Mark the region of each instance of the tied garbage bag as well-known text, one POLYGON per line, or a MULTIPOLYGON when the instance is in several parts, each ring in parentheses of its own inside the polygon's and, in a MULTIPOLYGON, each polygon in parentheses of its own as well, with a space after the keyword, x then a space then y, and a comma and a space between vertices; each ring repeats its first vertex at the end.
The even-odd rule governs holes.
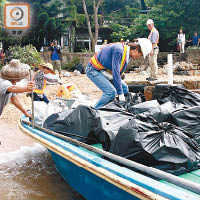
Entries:
POLYGON ((119 102, 118 99, 115 99, 104 106, 103 107, 103 108, 112 109, 120 111, 126 111, 131 113, 130 111, 132 108, 132 106, 142 103, 146 101, 145 97, 142 93, 138 92, 140 93, 133 93, 129 92, 129 93, 125 95, 125 101, 123 102, 119 102))
POLYGON ((146 112, 150 112, 154 110, 154 109, 158 109, 160 106, 160 105, 157 100, 153 100, 149 101, 137 104, 133 106, 129 107, 128 111, 133 114, 136 115, 146 112))
MULTIPOLYGON (((47 117, 48 113, 48 104, 43 101, 34 101, 34 120, 37 125, 42 126, 44 122, 47 117)), ((31 109, 31 113, 32 115, 32 111, 31 109)))
POLYGON ((200 106, 197 106, 189 108, 181 110, 180 110, 173 112, 172 116, 174 121, 177 126, 182 128, 192 134, 196 139, 198 144, 200 145, 200 106))
POLYGON ((166 122, 173 123, 174 125, 174 120, 172 116, 172 113, 175 111, 182 109, 188 108, 189 107, 182 104, 176 104, 170 101, 168 102, 167 102, 163 104, 156 107, 155 108, 143 113, 144 114, 147 116, 151 117, 156 120, 156 121, 160 123, 162 122, 166 122))
POLYGON ((138 93, 128 93, 125 98, 126 98, 126 100, 122 105, 126 110, 130 112, 131 111, 131 107, 138 104, 145 102, 146 100, 145 96, 141 93, 140 92, 138 93))
POLYGON ((108 150, 112 141, 118 133, 119 128, 131 120, 134 116, 131 114, 124 111, 117 110, 113 109, 104 108, 97 110, 91 107, 85 106, 80 104, 77 108, 68 110, 67 111, 55 114, 52 115, 45 120, 44 127, 54 131, 68 136, 78 140, 82 142, 90 144, 101 143, 104 149, 104 150, 108 150))
POLYGON ((121 127, 126 124, 132 119, 135 118, 132 114, 127 112, 122 109, 114 109, 113 107, 111 108, 102 108, 98 109, 98 111, 101 122, 102 129, 100 130, 99 128, 98 136, 100 141, 102 145, 104 150, 108 151, 112 142, 116 136, 120 128, 121 127))
POLYGON ((75 109, 70 109, 63 112, 57 113, 50 116, 46 119, 43 126, 46 128, 51 130, 68 136, 79 141, 90 144, 99 143, 99 142, 94 132, 94 131, 98 132, 98 128, 101 128, 100 118, 97 115, 97 114, 96 110, 91 108, 87 106, 79 106, 75 109))
POLYGON ((163 93, 161 90, 159 96, 157 98, 158 102, 161 104, 165 103, 169 101, 171 101, 175 103, 180 103, 189 106, 200 106, 200 94, 194 93, 196 92, 191 92, 179 86, 166 86, 166 87, 163 91, 163 93))
POLYGON ((155 121, 155 120, 144 115, 140 115, 140 119, 133 119, 128 123, 125 126, 121 127, 117 135, 111 145, 110 152, 115 154, 126 158, 143 164, 148 166, 152 166, 169 172, 174 174, 183 173, 188 170, 192 170, 197 169, 200 158, 200 150, 195 140, 191 134, 182 129, 171 124, 166 122, 161 124, 155 121))

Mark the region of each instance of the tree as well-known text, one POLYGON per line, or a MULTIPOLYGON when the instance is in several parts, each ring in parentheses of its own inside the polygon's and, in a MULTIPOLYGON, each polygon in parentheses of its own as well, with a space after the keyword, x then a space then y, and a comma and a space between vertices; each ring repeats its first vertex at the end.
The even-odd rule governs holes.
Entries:
POLYGON ((200 31, 199 23, 200 19, 200 0, 184 0, 180 1, 168 0, 169 1, 163 0, 146 0, 145 2, 147 6, 151 8, 147 15, 141 15, 134 21, 134 25, 131 27, 133 35, 139 35, 147 37, 148 31, 146 27, 146 19, 151 18, 154 20, 155 24, 159 31, 160 35, 160 44, 161 50, 170 50, 176 47, 176 39, 180 28, 182 28, 186 34, 187 39, 191 38, 195 30, 196 31, 200 31))
POLYGON ((37 1, 37 2, 32 0, 34 8, 37 14, 35 17, 35 24, 33 27, 30 38, 33 38, 31 42, 33 45, 37 47, 37 49, 40 49, 43 44, 44 40, 45 37, 49 43, 54 39, 55 39, 59 40, 62 35, 66 29, 66 23, 63 23, 64 19, 63 13, 65 12, 60 1, 55 1, 51 3, 50 0, 41 0, 37 1), (49 3, 47 4, 44 3, 49 3))
POLYGON ((96 50, 95 49, 95 45, 96 45, 99 33, 99 28, 98 15, 98 11, 99 7, 102 2, 102 0, 93 0, 93 5, 94 17, 94 21, 95 31, 93 34, 92 29, 92 28, 90 19, 87 8, 86 1, 84 0, 82 0, 83 7, 86 17, 87 24, 89 35, 91 39, 92 43, 92 51, 96 50))

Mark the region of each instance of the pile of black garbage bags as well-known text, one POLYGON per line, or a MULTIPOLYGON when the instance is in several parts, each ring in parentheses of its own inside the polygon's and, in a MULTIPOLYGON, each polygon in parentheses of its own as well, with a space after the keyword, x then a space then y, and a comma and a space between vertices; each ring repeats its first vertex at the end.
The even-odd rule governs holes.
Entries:
POLYGON ((54 114, 47 118, 44 124, 44 127, 73 138, 85 143, 90 144, 101 143, 104 149, 112 153, 140 163, 145 165, 154 167, 175 174, 180 174, 200 168, 200 94, 191 92, 180 86, 160 85, 156 85, 154 93, 154 100, 146 101, 143 93, 129 93, 126 97, 126 101, 120 104, 116 99, 102 108, 97 110, 91 107, 80 105, 75 109, 71 109, 65 112, 54 114))

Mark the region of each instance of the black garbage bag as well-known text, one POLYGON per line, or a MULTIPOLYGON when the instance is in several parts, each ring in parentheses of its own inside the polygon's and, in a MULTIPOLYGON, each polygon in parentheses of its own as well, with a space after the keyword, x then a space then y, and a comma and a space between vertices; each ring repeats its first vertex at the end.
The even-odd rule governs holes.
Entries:
POLYGON ((194 138, 191 134, 180 128, 167 122, 161 123, 156 122, 155 120, 144 115, 140 115, 140 119, 133 119, 128 123, 125 126, 121 127, 117 135, 113 141, 110 148, 110 152, 145 165, 155 167, 175 174, 182 173, 187 171, 197 169, 200 158, 200 150, 194 138))
POLYGON ((167 86, 165 90, 161 91, 158 98, 157 99, 160 104, 167 103, 165 102, 171 101, 175 103, 179 103, 190 106, 200 106, 200 94, 194 93, 196 92, 191 92, 181 87, 177 86, 167 86))
POLYGON ((79 71, 81 74, 84 74, 85 72, 84 66, 80 63, 81 64, 77 64, 75 67, 75 70, 79 71))
POLYGON ((116 136, 120 128, 126 124, 134 118, 135 118, 135 116, 125 111, 121 110, 104 108, 99 108, 98 111, 100 117, 102 129, 98 132, 99 139, 102 145, 104 150, 108 151, 112 142, 116 136))
POLYGON ((110 102, 104 106, 102 107, 105 108, 112 109, 120 111, 126 111, 131 113, 130 111, 132 110, 132 106, 145 102, 146 100, 145 96, 141 93, 140 92, 138 93, 133 93, 129 92, 129 93, 125 95, 125 101, 123 102, 119 102, 117 98, 110 102))
POLYGON ((157 84, 155 87, 153 94, 153 99, 158 99, 159 98, 161 93, 164 93, 169 91, 171 89, 169 88, 176 87, 178 86, 180 88, 184 88, 184 86, 182 85, 176 85, 162 84, 157 84))
POLYGON ((129 91, 130 92, 135 93, 139 93, 139 92, 143 94, 144 94, 144 88, 148 85, 128 85, 129 91))
POLYGON ((200 106, 196 106, 194 107, 193 107, 176 111, 173 112, 172 116, 174 121, 177 126, 182 128, 192 134, 196 139, 198 144, 200 145, 200 106))
POLYGON ((152 101, 148 101, 134 105, 130 107, 129 107, 128 111, 133 114, 136 115, 146 112, 151 112, 155 109, 159 109, 160 107, 160 105, 157 100, 150 100, 152 101))
POLYGON ((151 117, 156 120, 156 121, 160 123, 165 122, 173 123, 173 124, 175 123, 173 118, 172 115, 173 112, 178 110, 187 108, 189 107, 182 104, 177 104, 170 101, 168 102, 167 102, 150 110, 143 113, 144 114, 147 116, 151 117))
POLYGON ((102 108, 97 110, 88 106, 80 105, 76 109, 72 109, 61 113, 54 114, 47 118, 44 123, 44 127, 59 133, 66 135, 70 137, 78 140, 82 142, 90 144, 101 143, 104 149, 105 150, 109 150, 111 143, 117 134, 120 127, 130 121, 134 116, 127 112, 122 110, 111 108, 112 109, 106 108, 102 108))
POLYGON ((79 106, 75 109, 71 109, 60 113, 54 114, 48 117, 45 121, 43 126, 46 128, 51 130, 68 136, 72 138, 85 143, 92 144, 99 143, 99 141, 98 136, 94 133, 98 133, 100 129, 102 129, 101 123, 100 119, 96 110, 90 107, 86 106, 79 106))
POLYGON ((121 105, 129 112, 131 111, 131 107, 138 104, 145 102, 146 102, 146 100, 145 96, 141 93, 140 92, 138 93, 129 93, 125 96, 125 100, 124 104, 121 105))

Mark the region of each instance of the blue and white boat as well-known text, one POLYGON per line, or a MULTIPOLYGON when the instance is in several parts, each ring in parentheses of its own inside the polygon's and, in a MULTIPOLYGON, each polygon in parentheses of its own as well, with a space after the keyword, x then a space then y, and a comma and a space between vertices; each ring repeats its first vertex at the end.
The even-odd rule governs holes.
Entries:
MULTIPOLYGON (((200 200, 200 195, 196 193, 175 185, 164 180, 153 179, 142 174, 121 166, 105 159, 104 157, 87 149, 71 143, 60 138, 54 136, 42 130, 40 130, 36 127, 34 128, 27 123, 29 119, 25 117, 22 117, 19 125, 22 131, 47 148, 51 154, 57 170, 68 184, 76 191, 82 195, 86 200, 130 200, 139 199, 150 200, 148 199, 157 200, 162 200, 166 199, 175 200, 200 200)), ((196 184, 200 189, 200 169, 195 171, 180 176, 180 177, 196 184)), ((91 145, 98 149, 102 149, 100 144, 91 145)))

